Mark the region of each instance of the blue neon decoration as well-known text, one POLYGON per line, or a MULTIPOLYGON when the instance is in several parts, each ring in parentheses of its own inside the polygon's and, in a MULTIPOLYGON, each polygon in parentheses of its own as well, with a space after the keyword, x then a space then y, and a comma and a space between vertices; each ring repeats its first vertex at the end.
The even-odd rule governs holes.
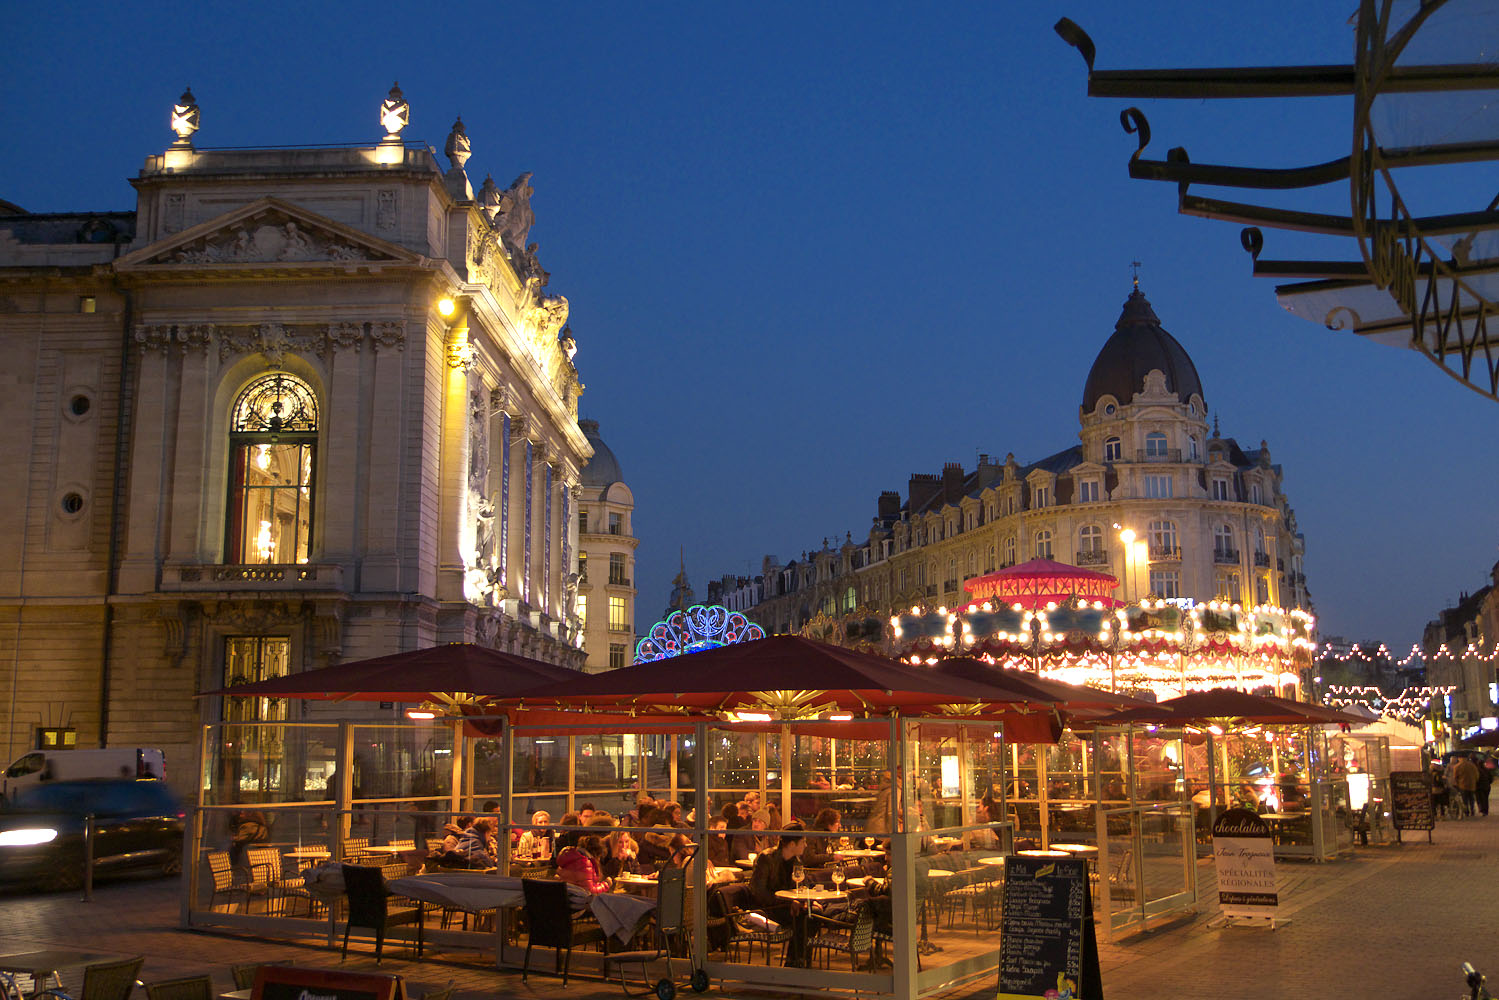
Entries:
POLYGON ((740 612, 732 612, 721 606, 694 605, 685 611, 675 611, 664 620, 656 623, 637 645, 634 663, 643 663, 766 637, 763 628, 747 619, 740 612))

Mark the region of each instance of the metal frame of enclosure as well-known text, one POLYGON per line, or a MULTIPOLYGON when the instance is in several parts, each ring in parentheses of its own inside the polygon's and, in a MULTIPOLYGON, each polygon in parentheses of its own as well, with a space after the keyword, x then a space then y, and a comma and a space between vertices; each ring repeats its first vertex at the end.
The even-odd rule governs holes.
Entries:
MULTIPOLYGON (((395 725, 360 723, 218 723, 203 727, 198 804, 190 819, 182 926, 229 928, 262 935, 336 941, 343 932, 339 897, 276 887, 297 884, 298 871, 320 852, 335 860, 393 842, 413 841, 417 850, 455 814, 478 814, 491 798, 514 826, 527 826, 533 809, 550 808, 554 818, 585 801, 623 817, 639 787, 681 803, 694 815, 694 827, 682 832, 701 845, 721 805, 755 791, 807 825, 824 805, 843 811, 849 837, 871 836, 888 849, 892 920, 887 969, 857 972, 788 967, 709 949, 707 851, 699 850, 689 872, 689 911, 697 962, 713 979, 788 991, 837 990, 909 998, 926 996, 966 980, 997 974, 1000 865, 981 863, 1015 849, 1013 826, 980 807, 983 791, 997 789, 1002 810, 1009 754, 999 723, 954 717, 775 722, 642 718, 635 733, 570 712, 577 721, 527 725, 522 711, 514 718, 474 719, 496 735, 482 736, 452 718, 395 725), (237 897, 217 892, 210 858, 222 868, 238 815, 248 809, 264 816, 270 835, 253 846, 275 870, 254 871, 255 888, 237 897), (814 773, 851 787, 816 787, 814 773)), ((504 967, 518 967, 524 950, 511 911, 500 909, 491 927, 468 914, 428 918, 427 947, 473 949, 504 967)), ((573 968, 603 967, 591 953, 577 952, 573 968)), ((503 866, 511 865, 509 836, 500 836, 503 866)))

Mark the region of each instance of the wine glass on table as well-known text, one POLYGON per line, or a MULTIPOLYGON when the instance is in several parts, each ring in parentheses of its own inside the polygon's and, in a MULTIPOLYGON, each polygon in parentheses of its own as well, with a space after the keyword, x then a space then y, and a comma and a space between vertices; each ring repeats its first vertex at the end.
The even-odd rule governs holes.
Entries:
POLYGON ((796 888, 796 892, 800 893, 806 877, 805 868, 800 864, 793 866, 792 875, 792 880, 796 888))
POLYGON ((845 878, 845 873, 842 865, 834 865, 830 873, 835 891, 841 891, 845 878))
POLYGON ((864 841, 865 848, 871 851, 874 847, 876 842, 874 837, 865 837, 864 841))

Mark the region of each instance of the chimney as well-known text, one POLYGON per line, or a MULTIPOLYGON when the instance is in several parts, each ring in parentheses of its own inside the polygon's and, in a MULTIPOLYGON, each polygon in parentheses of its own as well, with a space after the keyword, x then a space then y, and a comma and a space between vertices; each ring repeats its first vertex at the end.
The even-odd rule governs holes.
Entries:
POLYGON ((900 493, 893 491, 884 491, 880 494, 877 504, 878 519, 883 522, 898 520, 901 503, 900 493))
POLYGON ((963 487, 965 476, 961 463, 951 463, 944 463, 942 475, 943 492, 945 501, 949 503, 956 503, 963 497, 963 487))
POLYGON ((909 481, 908 492, 910 512, 913 516, 925 509, 931 501, 938 497, 942 491, 942 482, 940 477, 928 474, 912 474, 909 481))
POLYGON ((977 469, 977 479, 979 488, 985 488, 1000 480, 1002 473, 1001 467, 994 463, 988 454, 980 454, 977 469))

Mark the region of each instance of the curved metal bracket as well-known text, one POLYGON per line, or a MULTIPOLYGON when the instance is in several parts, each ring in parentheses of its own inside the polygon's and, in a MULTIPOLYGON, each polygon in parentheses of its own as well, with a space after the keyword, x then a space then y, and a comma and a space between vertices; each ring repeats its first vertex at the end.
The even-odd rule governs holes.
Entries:
POLYGON ((1249 253, 1254 261, 1258 261, 1259 256, 1263 249, 1264 241, 1262 231, 1257 227, 1246 227, 1241 231, 1240 238, 1241 245, 1245 251, 1249 253))
POLYGON ((1138 134, 1138 148, 1131 157, 1130 163, 1134 164, 1139 158, 1151 140, 1151 133, 1147 118, 1139 108, 1131 106, 1126 108, 1120 112, 1120 123, 1126 133, 1131 134, 1138 134))
POLYGON ((1064 16, 1054 25, 1054 29, 1061 38, 1080 52, 1091 74, 1093 70, 1096 53, 1095 45, 1087 33, 1074 22, 1064 16))

